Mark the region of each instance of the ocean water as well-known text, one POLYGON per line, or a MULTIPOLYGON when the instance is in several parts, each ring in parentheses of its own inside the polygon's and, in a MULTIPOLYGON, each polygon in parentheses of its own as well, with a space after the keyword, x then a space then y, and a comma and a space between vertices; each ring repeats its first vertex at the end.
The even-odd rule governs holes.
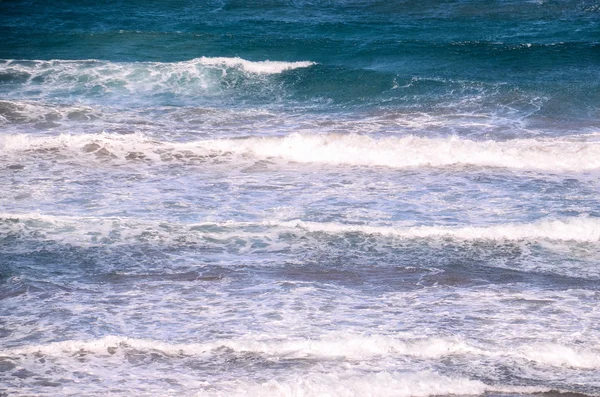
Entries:
POLYGON ((289 0, 41 1, 0 0, 0 396, 395 396, 399 397, 462 396, 600 397, 600 2, 584 0, 289 0))

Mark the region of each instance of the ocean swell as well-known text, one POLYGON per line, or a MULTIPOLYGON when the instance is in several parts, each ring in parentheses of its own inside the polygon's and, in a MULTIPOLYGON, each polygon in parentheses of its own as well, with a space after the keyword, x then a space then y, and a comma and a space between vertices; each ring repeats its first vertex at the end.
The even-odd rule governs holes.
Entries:
POLYGON ((124 95, 130 97, 144 95, 152 102, 154 96, 183 97, 193 97, 197 98, 219 94, 231 87, 245 87, 240 91, 257 92, 260 88, 269 90, 269 82, 262 79, 266 76, 275 75, 299 68, 308 68, 316 63, 308 61, 291 62, 277 61, 252 61, 239 58, 215 57, 202 57, 187 61, 166 63, 160 62, 113 62, 101 60, 8 60, 0 61, 0 78, 7 97, 14 99, 52 99, 58 97, 66 98, 75 96, 81 99, 108 98, 115 100, 124 95))

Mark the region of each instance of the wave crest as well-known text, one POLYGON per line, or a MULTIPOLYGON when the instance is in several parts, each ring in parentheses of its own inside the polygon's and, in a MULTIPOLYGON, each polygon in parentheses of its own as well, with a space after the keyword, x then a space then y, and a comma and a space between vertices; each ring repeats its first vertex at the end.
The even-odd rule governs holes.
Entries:
POLYGON ((307 222, 298 220, 280 223, 276 225, 303 229, 310 232, 320 232, 333 234, 350 233, 376 234, 393 237, 410 239, 427 238, 447 238, 467 241, 482 240, 506 240, 510 241, 529 240, 543 240, 589 242, 595 242, 600 240, 600 219, 580 217, 574 217, 561 220, 543 220, 526 224, 511 223, 489 226, 434 226, 396 227, 357 225, 348 225, 332 223, 325 223, 307 222))
POLYGON ((202 57, 187 61, 167 63, 159 62, 114 62, 98 60, 34 60, 30 61, 14 60, 0 61, 0 80, 11 83, 5 87, 6 97, 10 99, 37 99, 75 96, 88 99, 109 98, 118 102, 127 96, 127 104, 144 99, 153 102, 162 97, 172 104, 175 99, 190 98, 203 99, 232 90, 242 95, 246 93, 258 94, 264 90, 271 95, 272 100, 274 86, 261 76, 274 75, 300 68, 308 68, 316 63, 308 61, 293 62, 275 61, 251 61, 240 58, 216 57, 202 57))
POLYGON ((324 233, 332 235, 353 234, 376 235, 401 239, 448 239, 467 242, 484 240, 497 241, 563 241, 583 243, 594 243, 600 241, 600 218, 576 217, 552 220, 541 220, 531 223, 508 223, 489 226, 414 226, 410 227, 355 225, 295 220, 290 221, 234 222, 184 224, 110 217, 66 217, 31 214, 0 213, 0 231, 43 240, 62 241, 77 245, 113 244, 145 241, 159 243, 172 243, 176 241, 200 241, 216 239, 225 243, 229 239, 261 240, 268 245, 278 246, 282 243, 291 244, 300 236, 309 233, 324 233))
POLYGON ((276 339, 262 337, 218 340, 202 343, 174 343, 157 340, 123 337, 110 335, 102 338, 89 340, 70 340, 45 344, 24 346, 5 350, 9 355, 25 355, 40 354, 52 356, 70 355, 80 351, 93 353, 97 355, 115 354, 121 351, 134 350, 148 352, 157 351, 170 356, 190 356, 211 354, 234 353, 238 354, 251 353, 291 359, 301 359, 315 357, 334 359, 362 360, 383 356, 410 356, 428 359, 437 359, 453 355, 465 355, 495 358, 502 360, 508 358, 536 362, 547 366, 591 369, 600 368, 600 352, 596 349, 584 349, 554 343, 536 344, 526 344, 505 350, 492 347, 475 346, 456 338, 411 338, 405 339, 383 335, 365 335, 340 332, 335 332, 317 339, 296 339, 292 338, 276 339))
POLYGON ((238 68, 249 73, 262 74, 278 74, 290 70, 301 68, 306 68, 315 65, 315 62, 307 61, 288 62, 278 61, 271 61, 267 60, 263 61, 250 61, 237 57, 232 58, 224 57, 216 57, 214 58, 202 57, 189 62, 198 62, 203 65, 210 66, 215 66, 229 68, 238 68))
POLYGON ((326 164, 330 165, 402 168, 467 166, 565 172, 579 172, 600 169, 600 142, 550 139, 545 140, 523 139, 508 141, 479 141, 456 138, 423 138, 412 136, 379 139, 357 134, 303 135, 294 133, 283 137, 251 137, 240 139, 201 140, 184 143, 161 141, 139 134, 120 135, 116 134, 89 134, 42 137, 24 134, 5 136, 0 139, 0 154, 22 153, 28 151, 46 151, 50 148, 60 149, 74 157, 80 157, 82 152, 96 154, 109 152, 113 161, 119 162, 142 158, 148 161, 206 160, 210 158, 228 159, 232 161, 247 161, 248 156, 258 159, 279 159, 290 162, 326 164))

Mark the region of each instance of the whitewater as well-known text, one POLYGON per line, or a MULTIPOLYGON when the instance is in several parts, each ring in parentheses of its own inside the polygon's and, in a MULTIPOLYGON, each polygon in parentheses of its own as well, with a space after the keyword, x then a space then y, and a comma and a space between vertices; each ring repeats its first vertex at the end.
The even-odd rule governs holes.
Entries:
POLYGON ((151 396, 424 397, 447 396, 500 397, 600 397, 600 58, 598 6, 592 1, 304 1, 170 0, 149 6, 147 2, 36 2, 17 0, 0 5, 0 396, 151 396))

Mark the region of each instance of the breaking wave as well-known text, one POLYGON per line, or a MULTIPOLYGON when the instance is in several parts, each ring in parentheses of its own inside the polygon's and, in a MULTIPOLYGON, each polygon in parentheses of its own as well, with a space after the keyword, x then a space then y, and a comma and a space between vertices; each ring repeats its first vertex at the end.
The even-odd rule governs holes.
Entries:
POLYGON ((291 221, 277 224, 283 226, 295 227, 311 232, 319 232, 335 234, 350 233, 376 234, 408 239, 425 238, 445 238, 469 241, 476 240, 507 240, 511 241, 524 240, 544 240, 590 242, 597 242, 600 238, 600 219, 580 217, 574 217, 561 220, 542 220, 537 222, 524 224, 513 223, 490 226, 468 226, 464 227, 446 226, 387 227, 383 226, 351 225, 297 221, 291 221))
POLYGON ((56 342, 45 345, 35 345, 17 348, 9 351, 14 354, 35 354, 58 355, 80 351, 91 352, 97 354, 113 354, 119 349, 133 349, 143 351, 159 351, 168 355, 199 355, 218 351, 225 348, 238 353, 257 353, 273 356, 281 356, 298 359, 310 357, 343 357, 351 359, 361 359, 388 354, 416 356, 430 358, 435 358, 453 354, 462 354, 478 351, 463 342, 456 340, 448 340, 437 338, 431 338, 420 340, 404 340, 383 336, 369 336, 345 334, 337 334, 321 339, 283 340, 255 339, 223 340, 206 343, 190 344, 181 344, 150 340, 125 337, 109 336, 100 339, 84 341, 70 341, 56 342))
POLYGON ((474 346, 460 339, 442 338, 411 338, 405 339, 383 335, 365 335, 336 332, 316 339, 276 339, 261 337, 238 339, 228 339, 202 343, 173 343, 156 340, 114 336, 106 336, 100 339, 86 340, 71 340, 6 349, 5 354, 12 356, 32 355, 59 356, 70 356, 74 353, 81 352, 91 353, 97 356, 122 354, 132 350, 143 352, 158 352, 171 357, 216 355, 223 354, 244 354, 249 353, 289 359, 302 359, 315 358, 335 360, 342 358, 346 360, 367 360, 386 356, 395 357, 406 356, 419 357, 425 359, 438 359, 449 356, 459 356, 486 357, 497 360, 518 360, 523 365, 532 362, 551 367, 564 367, 588 369, 600 369, 600 351, 596 348, 586 348, 550 343, 525 344, 514 346, 507 350, 489 346, 474 346))
POLYGON ((111 336, 90 340, 71 340, 6 349, 5 354, 13 356, 25 355, 68 356, 78 352, 91 353, 98 356, 117 354, 132 350, 143 352, 159 352, 168 356, 177 357, 185 356, 252 353, 289 359, 304 359, 314 357, 325 359, 365 360, 385 356, 409 356, 434 359, 455 355, 466 355, 486 357, 502 360, 509 359, 521 359, 522 363, 531 362, 554 367, 566 367, 590 369, 600 368, 600 352, 596 349, 574 347, 552 343, 515 346, 508 350, 491 347, 474 346, 459 339, 439 338, 412 338, 406 339, 382 335, 365 335, 337 332, 315 339, 273 339, 263 337, 219 340, 203 343, 173 343, 156 340, 111 336))
POLYGON ((0 215, 0 233, 43 241, 56 241, 80 246, 144 242, 165 243, 203 242, 247 244, 260 240, 264 249, 280 249, 296 242, 298 238, 310 233, 324 233, 332 235, 352 234, 377 235, 401 239, 448 239, 467 242, 484 240, 497 241, 559 241, 583 243, 595 243, 600 241, 600 218, 575 217, 553 220, 542 220, 531 223, 510 223, 488 226, 418 226, 408 227, 353 225, 334 223, 309 222, 300 220, 286 221, 236 222, 229 221, 218 223, 213 222, 189 224, 178 223, 143 221, 128 218, 96 217, 65 217, 34 214, 17 214, 5 213, 0 215))
POLYGON ((250 61, 237 57, 233 58, 223 57, 218 57, 212 58, 206 57, 202 57, 190 62, 197 62, 203 65, 210 66, 215 66, 225 68, 238 68, 248 73, 265 74, 278 74, 290 70, 309 67, 315 65, 315 62, 305 61, 292 62, 272 61, 250 61))
MULTIPOLYGON (((166 63, 156 62, 113 62, 98 60, 8 60, 0 61, 0 78, 8 97, 33 99, 78 96, 84 98, 112 97, 116 100, 121 96, 126 96, 130 102, 138 96, 167 95, 166 99, 177 97, 199 97, 214 95, 232 86, 245 86, 243 81, 254 81, 264 88, 269 85, 262 80, 261 76, 274 75, 300 68, 308 68, 316 63, 308 61, 293 62, 273 61, 251 61, 240 58, 211 57, 202 57, 187 61, 166 63)), ((259 88, 246 87, 252 92, 258 92, 259 88)))
POLYGON ((73 157, 80 157, 83 152, 120 162, 131 160, 141 160, 153 162, 176 161, 204 161, 209 158, 232 159, 248 158, 281 160, 298 163, 313 163, 330 165, 401 168, 467 166, 563 172, 580 172, 600 169, 600 142, 571 139, 519 139, 507 141, 480 141, 456 138, 424 138, 412 136, 378 139, 363 135, 353 134, 344 135, 336 134, 323 135, 294 133, 283 137, 251 137, 236 139, 201 140, 183 143, 160 141, 141 134, 89 134, 42 137, 24 134, 5 136, 0 139, 0 155, 15 153, 45 151, 49 149, 60 150, 66 154, 70 152, 73 157))

